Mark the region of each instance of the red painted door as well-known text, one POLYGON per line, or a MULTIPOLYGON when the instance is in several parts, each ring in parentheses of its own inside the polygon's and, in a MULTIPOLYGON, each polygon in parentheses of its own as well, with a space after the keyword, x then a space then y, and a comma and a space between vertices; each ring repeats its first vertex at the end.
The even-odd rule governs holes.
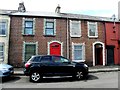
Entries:
POLYGON ((50 55, 59 55, 60 57, 61 53, 61 44, 57 43, 58 42, 54 42, 50 44, 50 55))

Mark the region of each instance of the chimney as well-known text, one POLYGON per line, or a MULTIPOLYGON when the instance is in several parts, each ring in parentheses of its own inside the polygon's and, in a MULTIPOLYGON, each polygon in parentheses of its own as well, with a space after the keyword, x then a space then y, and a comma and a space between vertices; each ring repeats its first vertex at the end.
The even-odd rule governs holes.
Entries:
POLYGON ((18 11, 21 12, 25 12, 26 10, 24 3, 25 2, 20 2, 19 4, 18 11))
POLYGON ((120 22, 120 0, 118 3, 118 19, 120 22))
POLYGON ((55 13, 60 13, 60 10, 61 8, 59 4, 58 5, 55 10, 55 13))

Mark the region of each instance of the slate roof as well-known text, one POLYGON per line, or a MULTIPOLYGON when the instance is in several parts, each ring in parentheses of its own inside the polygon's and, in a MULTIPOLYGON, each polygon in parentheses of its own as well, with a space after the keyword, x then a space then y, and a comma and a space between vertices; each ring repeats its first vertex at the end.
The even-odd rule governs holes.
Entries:
MULTIPOLYGON (((61 13, 47 12, 32 11, 20 12, 16 11, 18 10, 0 10, 0 14, 3 15, 5 14, 6 15, 23 16, 32 16, 37 17, 35 16, 40 17, 53 17, 62 18, 75 19, 88 20, 103 21, 108 21, 113 22, 113 20, 111 18, 107 17, 92 16, 88 15, 79 14, 65 13, 61 13)), ((115 21, 118 22, 118 20, 115 21)))
POLYGON ((8 10, 0 9, 0 15, 9 15, 9 14, 17 12, 17 10, 8 10))

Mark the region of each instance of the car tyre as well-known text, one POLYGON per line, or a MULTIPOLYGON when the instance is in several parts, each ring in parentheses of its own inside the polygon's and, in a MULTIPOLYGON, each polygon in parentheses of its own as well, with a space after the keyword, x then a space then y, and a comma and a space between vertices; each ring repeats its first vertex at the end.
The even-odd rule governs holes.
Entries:
POLYGON ((30 76, 30 81, 33 82, 39 82, 42 77, 39 72, 35 71, 36 72, 32 72, 30 76))
POLYGON ((73 77, 74 78, 78 80, 84 79, 83 78, 84 76, 82 71, 77 71, 73 77))

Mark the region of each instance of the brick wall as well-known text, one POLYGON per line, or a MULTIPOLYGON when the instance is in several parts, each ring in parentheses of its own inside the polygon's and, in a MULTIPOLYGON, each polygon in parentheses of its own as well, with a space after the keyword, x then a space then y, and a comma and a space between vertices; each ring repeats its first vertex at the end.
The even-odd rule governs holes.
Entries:
MULTIPOLYGON (((35 35, 33 36, 28 36, 22 35, 22 19, 23 17, 12 16, 11 19, 11 26, 10 39, 10 43, 9 58, 10 64, 12 64, 17 67, 19 67, 23 66, 23 61, 24 63, 23 56, 23 46, 24 42, 38 42, 38 54, 43 55, 47 55, 48 53, 48 42, 55 41, 55 40, 63 43, 63 56, 66 57, 67 57, 67 22, 66 20, 68 19, 63 19, 57 18, 56 21, 56 35, 51 37, 52 36, 44 36, 43 31, 44 22, 44 18, 42 17, 28 17, 31 18, 35 18, 35 35)), ((105 38, 104 33, 105 35, 104 28, 104 23, 102 22, 98 22, 98 38, 89 38, 88 35, 87 21, 86 20, 82 20, 81 23, 82 33, 82 37, 78 38, 70 38, 70 27, 69 30, 69 58, 72 59, 72 42, 75 43, 85 43, 85 58, 86 62, 90 65, 93 65, 93 43, 97 41, 101 41, 101 42, 105 43, 105 38)), ((26 16, 25 18, 27 18, 26 16)))
MULTIPOLYGON (((105 33, 104 24, 105 23, 101 22, 94 21, 98 23, 98 38, 89 38, 88 35, 88 30, 87 21, 83 20, 81 22, 81 28, 82 26, 81 30, 82 28, 81 34, 82 32, 82 37, 78 38, 71 38, 71 46, 73 41, 73 43, 85 43, 85 61, 88 65, 92 66, 90 65, 93 65, 93 43, 97 42, 98 41, 105 43, 105 33)), ((72 48, 71 50, 71 55, 72 53, 72 48)))
POLYGON ((66 23, 67 23, 65 19, 56 19, 56 35, 51 37, 49 36, 44 36, 43 34, 44 18, 39 17, 35 18, 35 35, 33 36, 28 36, 22 35, 22 18, 24 17, 16 17, 12 16, 11 19, 11 26, 10 39, 10 43, 9 58, 10 64, 12 64, 17 67, 21 67, 22 66, 24 61, 22 57, 23 57, 23 42, 38 42, 38 54, 41 55, 47 55, 48 53, 48 46, 47 42, 50 42, 55 40, 61 42, 63 42, 63 56, 67 57, 66 54, 66 34, 67 36, 66 31, 66 26, 67 28, 66 23))

